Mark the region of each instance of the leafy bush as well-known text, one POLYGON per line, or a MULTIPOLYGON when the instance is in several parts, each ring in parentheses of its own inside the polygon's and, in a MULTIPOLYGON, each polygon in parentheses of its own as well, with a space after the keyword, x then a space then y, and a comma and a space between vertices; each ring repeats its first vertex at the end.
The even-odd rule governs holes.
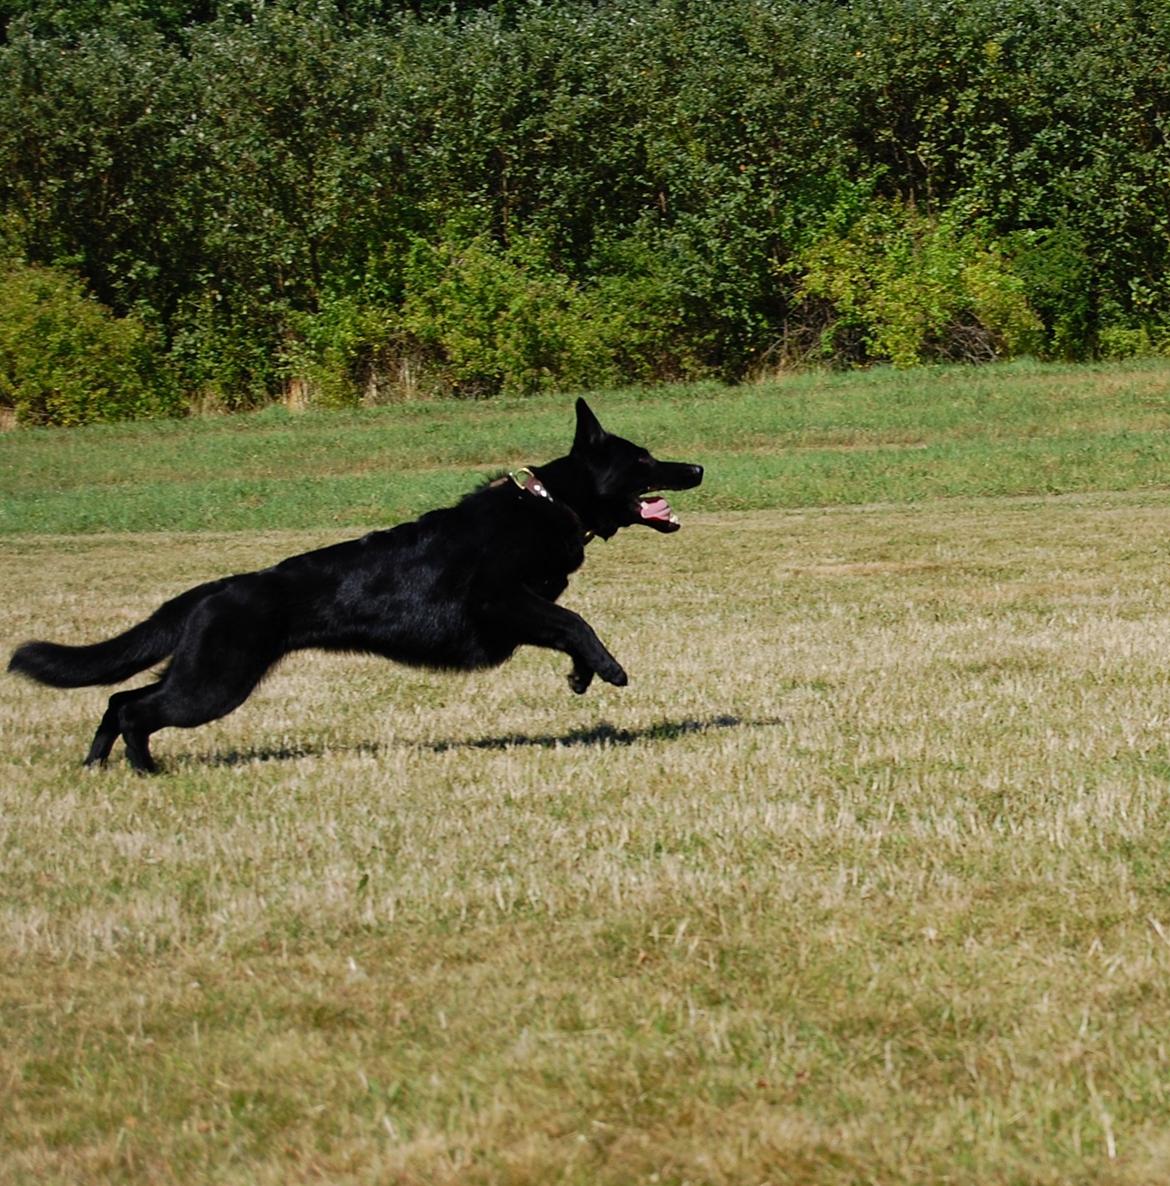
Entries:
POLYGON ((161 354, 154 334, 136 317, 117 318, 90 297, 77 279, 53 269, 11 265, 0 276, 0 406, 12 408, 19 423, 77 425, 94 421, 176 414, 183 408, 177 386, 161 354))
POLYGON ((173 340, 170 354, 193 408, 220 412, 246 410, 265 405, 280 391, 284 378, 279 344, 286 338, 287 311, 261 300, 249 301, 241 294, 210 287, 207 291, 183 299, 172 322, 173 340))
POLYGON ((1042 344, 1042 325, 1026 301, 1023 284, 999 251, 984 244, 975 234, 960 232, 951 219, 924 215, 913 207, 877 199, 845 227, 830 230, 797 256, 794 266, 801 276, 797 297, 827 301, 836 318, 824 335, 823 352, 834 357, 849 353, 849 343, 860 343, 861 356, 854 361, 884 360, 902 368, 932 359, 975 360, 1036 351, 1042 344))
POLYGON ((508 251, 495 247, 484 234, 467 239, 456 234, 436 244, 416 242, 409 255, 405 272, 404 329, 431 351, 443 369, 451 391, 475 397, 496 393, 529 394, 552 388, 584 387, 613 381, 617 377, 596 299, 549 266, 537 242, 520 240, 508 251))
POLYGON ((222 3, 17 0, 0 47, 0 228, 20 259, 76 272, 115 315, 141 314, 160 330, 194 399, 236 409, 274 398, 295 377, 325 403, 364 398, 398 364, 423 358, 435 383, 475 394, 714 373, 738 378, 786 340, 840 362, 987 356, 1033 350, 1071 359, 1162 344, 1170 321, 1170 157, 1164 92, 1170 61, 1166 0, 1104 0, 1084 6, 1039 0, 586 0, 280 0, 222 3))
POLYGON ((362 301, 358 296, 341 295, 327 298, 315 314, 294 316, 291 322, 294 334, 287 347, 284 359, 290 383, 303 385, 305 401, 324 407, 353 406, 377 394, 382 372, 394 354, 398 338, 395 313, 362 301))
POLYGON ((718 332, 712 327, 709 307, 691 272, 678 255, 686 253, 686 247, 661 234, 651 225, 599 252, 595 263, 596 278, 593 284, 601 344, 614 370, 623 380, 646 383, 686 380, 703 377, 710 372, 710 359, 718 353, 718 332))
POLYGON ((1086 237, 1072 227, 1063 225, 1018 231, 1009 236, 1007 242, 1015 273, 1020 279, 1030 305, 1042 319, 1045 327, 1048 353, 1059 358, 1082 359, 1091 355, 1099 347, 1098 332, 1100 293, 1093 280, 1092 252, 1086 237))

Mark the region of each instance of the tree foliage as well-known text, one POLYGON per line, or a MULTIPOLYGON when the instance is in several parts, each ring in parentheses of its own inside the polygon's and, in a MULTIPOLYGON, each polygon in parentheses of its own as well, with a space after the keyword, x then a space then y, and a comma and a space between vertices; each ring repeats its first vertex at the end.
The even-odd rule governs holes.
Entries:
POLYGON ((474 394, 710 373, 736 378, 760 366, 812 357, 843 364, 1035 352, 1074 358, 1164 346, 1170 337, 1170 0, 769 0, 517 0, 504 4, 374 0, 92 0, 79 4, 6 0, 0 62, 0 216, 10 259, 72 273, 110 310, 146 325, 188 392, 234 408, 268 400, 295 380, 330 403, 393 392, 400 373, 421 384, 474 394))

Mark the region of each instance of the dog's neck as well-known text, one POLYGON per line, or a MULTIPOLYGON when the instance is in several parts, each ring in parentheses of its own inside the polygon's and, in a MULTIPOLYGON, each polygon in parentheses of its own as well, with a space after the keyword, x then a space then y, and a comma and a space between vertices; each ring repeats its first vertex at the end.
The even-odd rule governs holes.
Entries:
POLYGON ((535 497, 547 500, 551 502, 558 502, 573 514, 581 525, 584 543, 589 543, 595 536, 595 532, 587 528, 582 521, 580 516, 567 501, 555 499, 541 479, 529 467, 525 467, 510 472, 507 476, 519 489, 535 497))

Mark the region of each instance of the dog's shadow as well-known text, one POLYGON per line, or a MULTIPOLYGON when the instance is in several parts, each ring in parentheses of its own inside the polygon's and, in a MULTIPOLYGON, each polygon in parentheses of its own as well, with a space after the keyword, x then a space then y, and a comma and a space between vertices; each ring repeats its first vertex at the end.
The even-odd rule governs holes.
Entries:
MULTIPOLYGON (((547 749, 582 747, 600 749, 631 746, 644 742, 671 742, 687 736, 723 730, 774 726, 780 723, 778 719, 747 720, 727 713, 704 719, 689 718, 677 721, 664 721, 640 728, 618 728, 606 722, 561 733, 534 734, 516 733, 486 737, 411 741, 404 739, 397 744, 441 754, 461 750, 503 751, 528 747, 547 749)), ((336 746, 322 743, 234 750, 188 759, 196 763, 209 766, 240 766, 256 763, 289 761, 340 754, 378 756, 389 751, 389 745, 371 742, 336 746)))
POLYGON ((532 735, 520 733, 494 737, 428 742, 420 745, 437 753, 460 749, 503 750, 526 747, 546 748, 589 747, 602 748, 633 745, 643 741, 674 741, 686 735, 742 726, 748 722, 732 715, 721 715, 704 720, 690 719, 660 722, 640 729, 618 728, 606 722, 584 729, 571 730, 565 733, 532 735))

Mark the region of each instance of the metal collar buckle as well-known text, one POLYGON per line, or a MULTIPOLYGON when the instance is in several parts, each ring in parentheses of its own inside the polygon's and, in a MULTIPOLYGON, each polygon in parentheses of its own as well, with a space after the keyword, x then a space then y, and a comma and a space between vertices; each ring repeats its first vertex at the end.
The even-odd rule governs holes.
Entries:
POLYGON ((530 468, 526 467, 510 472, 508 476, 519 489, 539 497, 551 500, 551 496, 542 482, 538 479, 530 468))

